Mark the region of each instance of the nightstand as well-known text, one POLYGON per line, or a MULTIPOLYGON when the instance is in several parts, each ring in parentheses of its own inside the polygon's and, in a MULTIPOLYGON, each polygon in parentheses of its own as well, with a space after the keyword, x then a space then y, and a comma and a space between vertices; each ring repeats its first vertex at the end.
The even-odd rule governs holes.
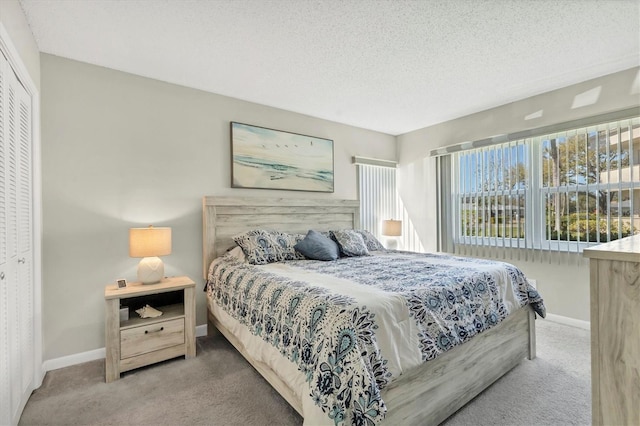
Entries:
POLYGON ((195 357, 195 283, 187 276, 165 278, 157 284, 128 283, 126 287, 120 289, 116 284, 105 287, 106 351, 106 383, 120 379, 120 373, 183 355, 187 358, 195 357), (147 304, 164 313, 156 318, 140 318, 135 311, 147 304), (129 319, 120 320, 120 307, 129 307, 129 319))

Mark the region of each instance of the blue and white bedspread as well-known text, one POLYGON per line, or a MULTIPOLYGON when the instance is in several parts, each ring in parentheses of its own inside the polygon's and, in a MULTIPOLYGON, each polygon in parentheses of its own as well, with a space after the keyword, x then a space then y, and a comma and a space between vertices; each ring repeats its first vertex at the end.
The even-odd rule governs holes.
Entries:
POLYGON ((374 425, 383 420, 386 409, 380 393, 390 382, 411 368, 434 359, 444 352, 501 322, 510 313, 529 303, 544 318, 545 309, 539 294, 528 284, 521 270, 507 263, 442 255, 389 251, 361 257, 341 258, 333 262, 303 260, 282 262, 257 267, 225 255, 211 263, 207 288, 210 308, 235 333, 246 338, 245 349, 255 358, 270 365, 301 399, 305 424, 327 423, 331 424, 374 425))

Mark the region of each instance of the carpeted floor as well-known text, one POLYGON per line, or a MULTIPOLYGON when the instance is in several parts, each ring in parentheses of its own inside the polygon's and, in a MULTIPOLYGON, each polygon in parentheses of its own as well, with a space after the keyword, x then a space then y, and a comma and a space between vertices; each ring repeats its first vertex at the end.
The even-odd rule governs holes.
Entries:
MULTIPOLYGON (((197 357, 189 360, 178 359, 126 373, 121 380, 108 384, 104 383, 104 361, 96 361, 48 372, 42 386, 33 393, 23 412, 19 425, 131 425, 135 424, 180 425, 301 425, 302 419, 259 375, 222 336, 197 339, 197 357)), ((538 357, 532 361, 524 361, 445 422, 447 426, 472 425, 591 425, 589 332, 539 319, 536 324, 538 357)))
POLYGON ((540 426, 591 425, 590 335, 589 331, 538 319, 536 323, 537 347, 537 358, 532 361, 525 360, 442 424, 448 426, 477 425, 535 425, 540 426))

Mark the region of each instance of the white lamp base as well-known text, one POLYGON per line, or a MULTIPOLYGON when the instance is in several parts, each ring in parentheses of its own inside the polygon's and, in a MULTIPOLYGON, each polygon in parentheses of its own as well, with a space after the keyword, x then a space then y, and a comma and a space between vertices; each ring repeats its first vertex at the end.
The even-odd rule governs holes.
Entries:
POLYGON ((144 284, 149 284, 156 283, 162 280, 164 276, 164 265, 162 261, 159 257, 145 257, 139 262, 137 270, 137 277, 140 282, 144 284))
POLYGON ((386 248, 392 250, 397 250, 398 248, 398 242, 396 238, 387 238, 386 241, 386 248))

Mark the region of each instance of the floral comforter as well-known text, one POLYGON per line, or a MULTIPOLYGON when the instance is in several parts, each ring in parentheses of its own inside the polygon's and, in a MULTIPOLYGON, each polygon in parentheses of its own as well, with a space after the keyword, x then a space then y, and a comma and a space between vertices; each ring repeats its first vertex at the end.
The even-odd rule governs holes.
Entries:
POLYGON ((302 260, 282 262, 258 266, 239 261, 227 255, 217 259, 211 264, 207 286, 210 307, 229 319, 234 318, 238 332, 257 337, 258 345, 244 344, 253 356, 261 357, 275 370, 284 369, 283 378, 302 398, 305 423, 374 425, 383 420, 386 409, 380 393, 390 382, 409 369, 432 359, 499 323, 511 312, 529 303, 539 315, 545 317, 545 309, 539 294, 528 284, 521 270, 507 263, 442 255, 389 251, 361 257, 341 258, 333 262, 302 260), (279 358, 267 355, 280 353, 279 358))

